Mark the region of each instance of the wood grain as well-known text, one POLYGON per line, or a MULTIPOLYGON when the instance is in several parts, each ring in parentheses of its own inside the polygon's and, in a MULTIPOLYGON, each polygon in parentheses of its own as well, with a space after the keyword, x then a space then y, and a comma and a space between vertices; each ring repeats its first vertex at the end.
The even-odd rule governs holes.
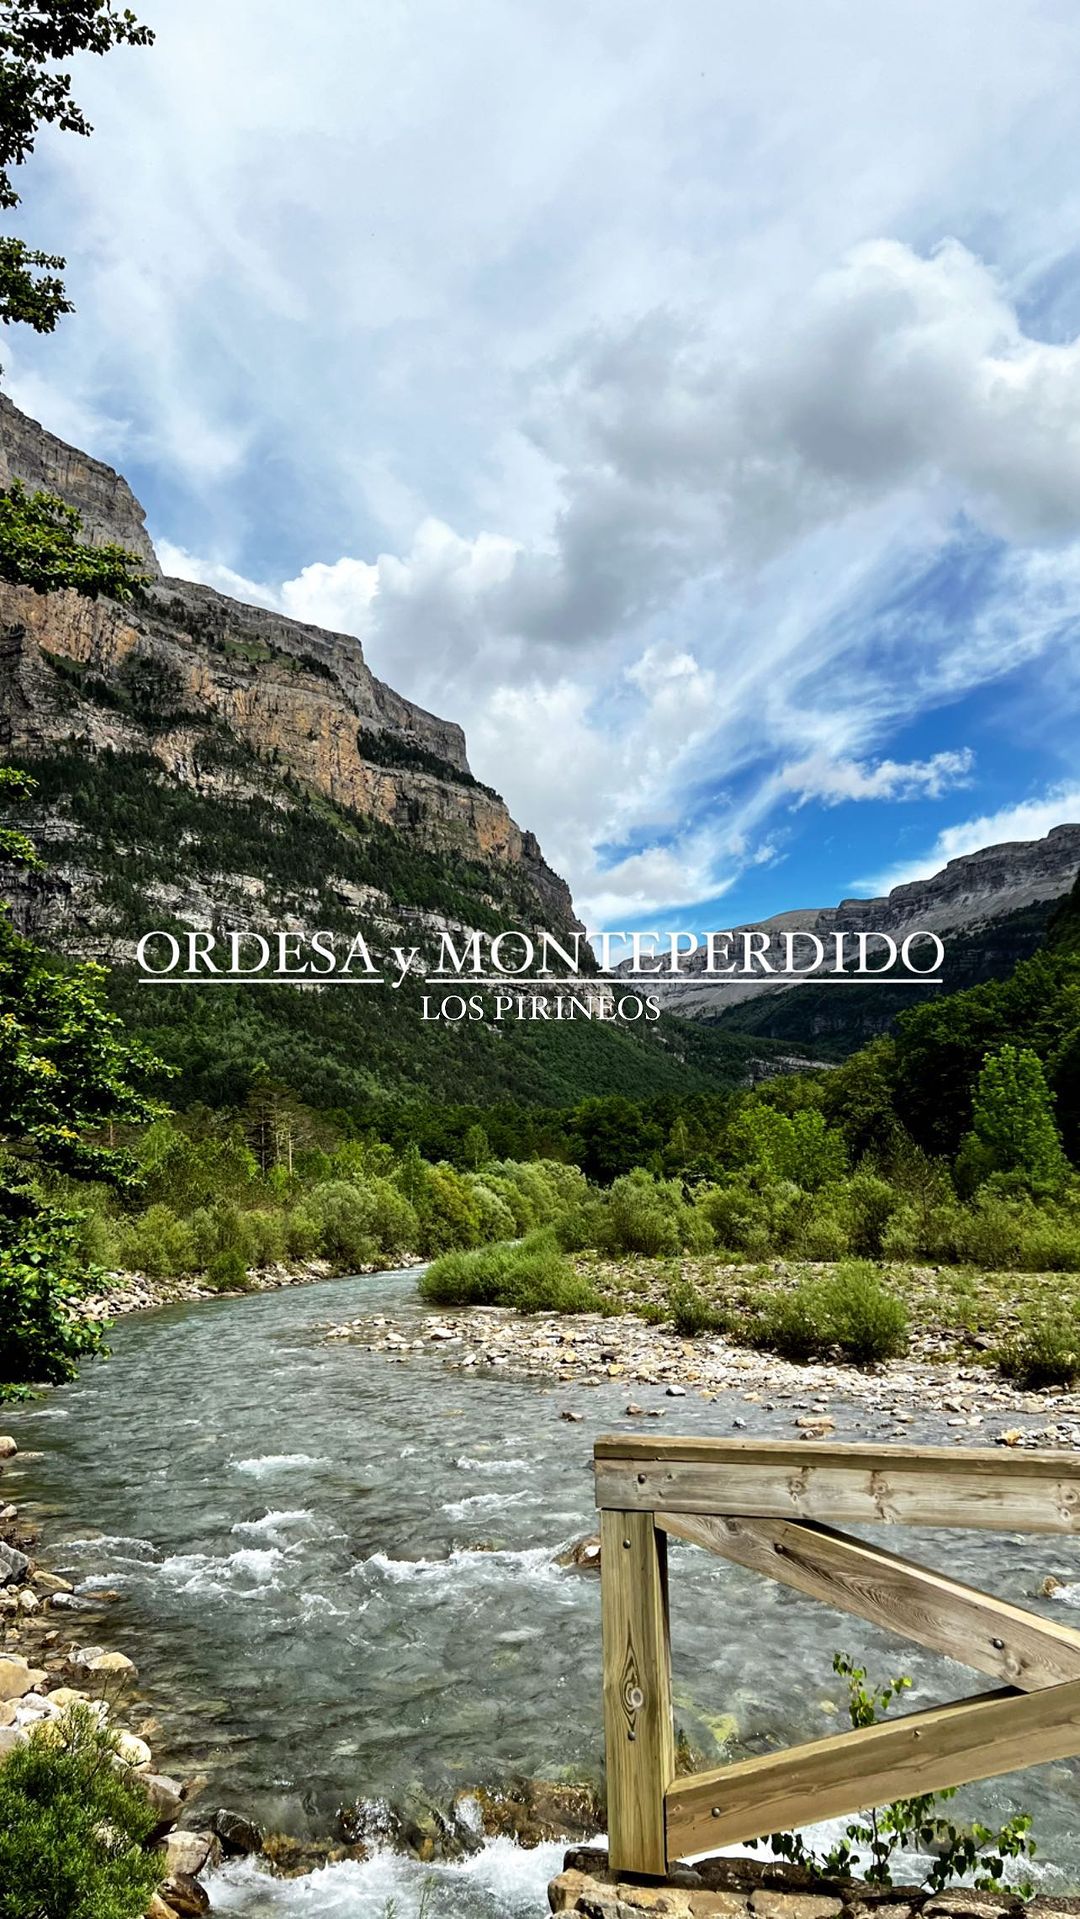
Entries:
POLYGON ((602 1440, 596 1446, 596 1501, 599 1508, 701 1513, 743 1517, 788 1518, 870 1525, 889 1523, 1030 1532, 1072 1532, 1080 1530, 1080 1456, 1073 1454, 1017 1454, 945 1448, 913 1449, 757 1441, 643 1442, 629 1455, 620 1450, 631 1442, 602 1440))
POLYGON ((661 1876, 666 1870, 664 1795, 675 1773, 671 1695, 666 1570, 666 1536, 655 1529, 651 1513, 602 1513, 601 1518, 601 1602, 603 1633, 603 1685, 610 1859, 615 1869, 661 1876))
POLYGON ((996 1693, 902 1717, 676 1781, 667 1792, 667 1843, 669 1859, 886 1804, 897 1798, 935 1791, 1075 1754, 1080 1747, 1080 1679, 1027 1694, 996 1693))
POLYGON ((1080 1631, 1042 1618, 924 1566, 812 1522, 716 1517, 658 1512, 654 1521, 660 1528, 839 1609, 847 1611, 1024 1691, 1080 1679, 1080 1631))

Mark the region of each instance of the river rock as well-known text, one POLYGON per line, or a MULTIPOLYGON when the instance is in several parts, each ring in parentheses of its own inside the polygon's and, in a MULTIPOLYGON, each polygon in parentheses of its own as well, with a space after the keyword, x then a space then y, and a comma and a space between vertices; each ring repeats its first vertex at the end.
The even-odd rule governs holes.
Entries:
POLYGON ((28 1743, 28 1733, 21 1727, 12 1725, 0 1727, 0 1766, 16 1751, 28 1743))
POLYGON ((154 1893, 146 1910, 145 1919, 178 1919, 174 1908, 166 1903, 159 1893, 154 1893))
POLYGON ((26 1555, 0 1539, 0 1586, 19 1583, 25 1578, 29 1568, 29 1561, 26 1555))
POLYGON ((227 1853, 238 1855, 255 1853, 261 1850, 263 1835, 260 1828, 240 1813, 224 1808, 216 1811, 211 1822, 213 1830, 227 1853))
POLYGON ((152 1757, 151 1749, 146 1741, 127 1731, 121 1731, 117 1737, 117 1755, 125 1766, 134 1769, 149 1767, 152 1757))
POLYGON ((171 1879, 183 1875, 194 1879, 210 1864, 216 1863, 221 1851, 220 1844, 212 1832, 175 1830, 166 1835, 163 1848, 165 1856, 167 1874, 171 1879))
POLYGON ((210 1900, 208 1894, 195 1878, 187 1874, 179 1873, 169 1877, 161 1887, 162 1897, 180 1919, 201 1919, 201 1915, 210 1912, 210 1900))
POLYGON ((1 1435, 0 1440, 0 1460, 7 1460, 14 1456, 19 1451, 15 1441, 10 1435, 1 1435))
POLYGON ((139 1781, 158 1817, 159 1827, 172 1826, 183 1805, 183 1795, 181 1785, 169 1776, 142 1771, 139 1775, 139 1781))
POLYGON ((117 1675, 134 1676, 137 1670, 133 1661, 125 1655, 117 1651, 105 1651, 99 1653, 87 1663, 89 1672, 96 1675, 117 1675))
POLYGON ((32 1584, 42 1594, 50 1597, 60 1594, 72 1594, 74 1589, 70 1582, 39 1567, 32 1576, 32 1584))
POLYGON ((15 1655, 0 1657, 0 1701, 20 1699, 44 1681, 47 1676, 43 1669, 30 1668, 27 1661, 15 1655))
POLYGON ((582 1538, 558 1555, 554 1563, 561 1567, 599 1574, 601 1546, 599 1535, 594 1534, 582 1538))

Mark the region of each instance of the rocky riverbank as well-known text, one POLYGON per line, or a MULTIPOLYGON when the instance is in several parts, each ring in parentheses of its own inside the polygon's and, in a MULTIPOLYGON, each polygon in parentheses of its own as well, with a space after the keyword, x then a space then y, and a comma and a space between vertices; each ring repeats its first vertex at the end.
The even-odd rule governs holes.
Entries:
POLYGON ((1080 1898, 1039 1896, 1026 1904, 1018 1895, 957 1888, 935 1893, 916 1887, 875 1887, 858 1880, 824 1882, 780 1863, 716 1856, 675 1868, 663 1884, 646 1885, 611 1871, 603 1848, 574 1848, 566 1854, 563 1871, 548 1886, 552 1913, 579 1914, 584 1919, 642 1919, 643 1914, 665 1915, 665 1919, 875 1919, 966 1919, 1050 1919, 1050 1915, 1080 1913, 1080 1898))
MULTIPOLYGON (((212 1287, 195 1278, 155 1278, 142 1273, 113 1272, 106 1275, 107 1283, 103 1289, 84 1295, 79 1302, 80 1316, 98 1323, 141 1311, 209 1299, 231 1298, 311 1285, 338 1275, 338 1270, 328 1260, 316 1259, 293 1266, 279 1265, 249 1270, 243 1287, 226 1288, 212 1287)), ((414 1267, 424 1263, 420 1255, 405 1255, 396 1259, 394 1269, 414 1267)), ((384 1270, 384 1266, 369 1265, 354 1269, 359 1278, 384 1270)))
POLYGON ((663 1418, 665 1409, 641 1407, 630 1389, 661 1386, 673 1401, 692 1393, 706 1400, 733 1401, 730 1425, 737 1431, 744 1422, 736 1403, 789 1409, 793 1427, 807 1437, 829 1433, 836 1423, 830 1402, 840 1400, 893 1422, 883 1437, 904 1440, 917 1411, 938 1413, 968 1443, 1080 1448, 1080 1392, 1055 1387, 1039 1392, 1022 1391, 984 1364, 956 1359, 941 1338, 915 1336, 911 1356, 866 1370, 832 1361, 802 1364, 743 1347, 720 1334, 686 1338, 627 1312, 620 1315, 522 1315, 511 1309, 480 1307, 432 1312, 417 1331, 415 1320, 400 1324, 387 1314, 366 1314, 326 1329, 325 1339, 354 1342, 396 1364, 406 1364, 417 1354, 438 1355, 447 1367, 462 1371, 495 1371, 570 1386, 623 1382, 627 1388, 626 1419, 663 1418))
MULTIPOLYGON (((37 1559, 38 1532, 2 1494, 6 1490, 0 1478, 0 1765, 33 1739, 57 1739, 71 1709, 86 1708, 108 1722, 116 1737, 115 1763, 140 1784, 157 1818, 150 1842, 160 1852, 161 1885, 148 1910, 148 1919, 200 1919, 211 1907, 201 1876, 226 1858, 257 1849, 262 1835, 242 1817, 223 1809, 197 1816, 194 1809, 208 1783, 204 1777, 179 1780, 156 1768, 152 1745, 160 1731, 148 1701, 139 1693, 137 1668, 127 1656, 99 1642, 99 1633, 111 1596, 107 1591, 77 1595, 68 1581, 50 1571, 37 1559)), ((0 1475, 18 1455, 14 1440, 0 1436, 0 1475)))

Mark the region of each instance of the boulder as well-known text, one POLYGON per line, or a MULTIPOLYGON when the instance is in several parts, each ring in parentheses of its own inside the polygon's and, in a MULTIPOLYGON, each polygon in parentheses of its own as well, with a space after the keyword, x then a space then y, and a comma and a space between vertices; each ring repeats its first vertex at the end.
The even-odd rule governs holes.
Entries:
POLYGON ((586 1536, 575 1542, 557 1556, 555 1563, 560 1567, 588 1572, 599 1573, 601 1544, 599 1535, 594 1534, 586 1536))
POLYGON ((126 1766, 135 1769, 149 1767, 152 1759, 151 1749, 146 1741, 127 1731, 121 1731, 117 1738, 117 1755, 126 1766))
POLYGON ((188 1874, 179 1873, 168 1878, 161 1887, 161 1895, 179 1919, 199 1919, 211 1910, 209 1896, 197 1880, 188 1874))
POLYGON ((119 1675, 134 1676, 137 1670, 133 1661, 125 1655, 117 1651, 102 1651, 89 1660, 87 1668, 90 1673, 97 1675, 119 1675))
POLYGON ((167 1904, 159 1894, 155 1892, 146 1911, 145 1919, 178 1919, 173 1907, 167 1904))
POLYGON ((7 1460, 14 1456, 19 1450, 15 1441, 10 1435, 2 1435, 0 1439, 0 1460, 7 1460))
POLYGON ((263 1835, 261 1829, 242 1815, 234 1811, 223 1808, 215 1812, 211 1825, 226 1852, 235 1855, 251 1854, 261 1850, 263 1835))
POLYGON ((0 1539, 0 1586, 21 1583, 25 1578, 29 1569, 29 1561, 26 1555, 0 1539))
POLYGON ((217 1863, 221 1850, 220 1845, 213 1833, 177 1829, 169 1833, 163 1841, 167 1873, 170 1878, 184 1876, 195 1878, 209 1865, 217 1863))
POLYGON ((139 1780, 151 1803, 153 1809, 158 1816, 159 1826, 171 1826, 179 1814, 183 1803, 182 1791, 178 1782, 168 1776, 149 1772, 141 1772, 139 1780))
POLYGON ((47 1675, 43 1669, 31 1668, 26 1660, 14 1655, 0 1657, 0 1702, 22 1698, 45 1680, 47 1675))

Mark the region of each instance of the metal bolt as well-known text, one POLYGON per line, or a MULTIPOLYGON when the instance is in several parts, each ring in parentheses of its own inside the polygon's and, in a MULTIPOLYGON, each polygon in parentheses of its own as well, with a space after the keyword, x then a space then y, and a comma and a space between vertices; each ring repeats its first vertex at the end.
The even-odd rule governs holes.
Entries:
POLYGON ((632 1742, 636 1740, 636 1732, 633 1730, 629 1730, 627 1735, 628 1741, 632 1742))
POLYGON ((1004 1643, 1003 1639, 995 1637, 991 1642, 994 1648, 1001 1651, 1004 1647, 1004 1643))
POLYGON ((631 1545, 631 1542, 629 1538, 624 1538, 622 1544, 625 1549, 630 1549, 631 1545))
POLYGON ((721 1815, 721 1809, 718 1805, 711 1808, 711 1816, 718 1819, 721 1815))
POLYGON ((646 1475, 640 1472, 637 1476, 637 1481, 639 1485, 645 1485, 646 1481, 646 1475))

